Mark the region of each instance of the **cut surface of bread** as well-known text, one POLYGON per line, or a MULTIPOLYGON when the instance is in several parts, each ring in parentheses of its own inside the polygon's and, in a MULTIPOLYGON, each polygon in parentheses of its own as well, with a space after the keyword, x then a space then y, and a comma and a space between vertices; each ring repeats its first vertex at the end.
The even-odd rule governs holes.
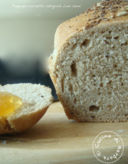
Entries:
POLYGON ((116 122, 121 121, 128 121, 128 1, 124 0, 107 0, 96 4, 94 7, 89 9, 84 13, 61 24, 58 28, 55 35, 55 41, 54 50, 53 54, 49 57, 49 72, 52 80, 55 86, 58 96, 62 104, 69 119, 74 119, 80 121, 116 122))
MULTIPOLYGON (((51 93, 51 89, 42 85, 38 84, 25 83, 22 83, 18 84, 9 84, 2 86, 0 86, 0 93, 7 93, 13 96, 16 96, 17 99, 14 100, 18 101, 20 100, 21 105, 14 111, 9 115, 5 116, 2 117, 2 113, 0 116, 0 134, 10 133, 21 132, 28 129, 34 125, 44 114, 46 111, 48 107, 52 102, 53 99, 51 93)), ((7 111, 9 106, 7 104, 7 111)))

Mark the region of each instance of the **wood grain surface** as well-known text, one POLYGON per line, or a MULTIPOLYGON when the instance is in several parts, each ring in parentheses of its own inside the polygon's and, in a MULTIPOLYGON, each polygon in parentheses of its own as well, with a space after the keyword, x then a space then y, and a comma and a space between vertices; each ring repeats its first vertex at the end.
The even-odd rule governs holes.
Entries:
MULTIPOLYGON (((128 164, 128 122, 126 123, 80 123, 70 120, 68 120, 63 110, 63 108, 59 102, 56 102, 49 107, 48 111, 45 115, 33 128, 28 131, 21 134, 10 136, 8 135, 0 136, 0 164, 48 164, 46 163, 69 164, 67 163, 74 164, 78 163, 83 164, 98 164, 100 163, 93 154, 92 149, 92 144, 94 139, 100 132, 107 131, 111 131, 115 132, 120 135, 123 140, 124 144, 124 152, 122 158, 115 163, 122 164, 128 164)), ((109 141, 106 145, 104 143, 104 151, 109 152, 113 151, 115 145, 109 141)))

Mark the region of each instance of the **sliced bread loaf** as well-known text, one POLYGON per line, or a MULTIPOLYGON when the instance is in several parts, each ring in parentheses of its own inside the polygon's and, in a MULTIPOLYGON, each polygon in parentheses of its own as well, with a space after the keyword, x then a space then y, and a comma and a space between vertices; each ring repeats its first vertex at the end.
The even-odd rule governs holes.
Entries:
MULTIPOLYGON (((11 94, 8 96, 18 96, 15 98, 16 97, 12 98, 19 101, 21 101, 22 105, 9 115, 5 117, 0 116, 0 134, 10 133, 21 132, 28 129, 34 125, 44 114, 46 111, 48 107, 52 102, 52 100, 51 89, 42 85, 36 84, 32 84, 28 83, 26 84, 22 83, 20 84, 10 84, 2 86, 0 86, 0 93, 11 94)), ((6 110, 8 110, 9 106, 9 103, 14 103, 15 103, 13 99, 13 102, 12 102, 11 98, 10 101, 8 104, 6 110)), ((2 102, 0 100, 0 106, 2 102)), ((12 104, 10 104, 10 105, 14 105, 12 104)))
POLYGON ((64 107, 66 113, 69 119, 74 119, 80 121, 100 121, 105 122, 124 121, 128 121, 128 0, 104 0, 80 15, 65 22, 60 25, 57 29, 55 36, 54 52, 49 59, 49 72, 56 89, 59 98, 64 107))

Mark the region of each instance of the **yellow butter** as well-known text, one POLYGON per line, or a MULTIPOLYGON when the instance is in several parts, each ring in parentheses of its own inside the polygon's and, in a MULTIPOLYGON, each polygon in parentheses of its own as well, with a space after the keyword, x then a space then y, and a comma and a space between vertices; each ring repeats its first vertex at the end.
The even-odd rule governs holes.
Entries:
POLYGON ((23 103, 21 98, 10 93, 4 92, 0 92, 0 117, 7 117, 14 113, 15 111, 21 107, 23 103))

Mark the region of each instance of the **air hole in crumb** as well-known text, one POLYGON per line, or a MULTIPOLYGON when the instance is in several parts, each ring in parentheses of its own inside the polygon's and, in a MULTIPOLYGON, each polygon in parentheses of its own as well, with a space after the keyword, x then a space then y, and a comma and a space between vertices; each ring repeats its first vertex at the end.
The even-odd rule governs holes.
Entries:
POLYGON ((116 47, 113 45, 111 45, 111 48, 114 49, 116 47))
POLYGON ((72 86, 73 85, 69 84, 69 91, 72 92, 73 88, 72 90, 72 86))
POLYGON ((113 38, 111 36, 107 36, 106 39, 111 40, 113 38))
POLYGON ((115 40, 119 39, 119 36, 115 36, 114 38, 115 40))
POLYGON ((103 41, 107 44, 111 44, 106 40, 103 41))
POLYGON ((125 43, 121 43, 121 46, 126 46, 127 44, 127 42, 123 42, 125 43))
POLYGON ((95 116, 91 116, 92 119, 95 119, 95 116))
POLYGON ((78 44, 74 44, 72 47, 72 49, 75 49, 77 45, 78 44))
POLYGON ((87 39, 85 39, 81 45, 81 47, 85 46, 89 46, 88 45, 90 41, 87 39))
POLYGON ((98 92, 98 95, 101 95, 101 92, 98 92))
POLYGON ((107 108, 108 110, 112 110, 112 105, 108 105, 107 108))
POLYGON ((73 63, 71 65, 71 71, 73 76, 76 76, 77 74, 76 64, 73 60, 73 63))
POLYGON ((107 60, 110 56, 108 54, 104 56, 107 58, 107 60))
POLYGON ((41 97, 43 98, 45 96, 42 95, 41 97))
POLYGON ((106 84, 111 85, 112 81, 111 79, 110 81, 106 84))
POLYGON ((123 86, 123 83, 121 83, 121 86, 123 86))
POLYGON ((125 117, 128 117, 128 114, 125 114, 125 117))
POLYGON ((117 68, 117 64, 114 64, 114 68, 117 68))
POLYGON ((74 98, 73 102, 76 104, 76 98, 74 98))
POLYGON ((106 31, 101 31, 101 33, 104 33, 106 31))
POLYGON ((100 83, 100 87, 103 87, 103 83, 100 83))
POLYGON ((100 108, 94 105, 93 105, 89 107, 89 110, 92 112, 97 112, 99 109, 100 108))

